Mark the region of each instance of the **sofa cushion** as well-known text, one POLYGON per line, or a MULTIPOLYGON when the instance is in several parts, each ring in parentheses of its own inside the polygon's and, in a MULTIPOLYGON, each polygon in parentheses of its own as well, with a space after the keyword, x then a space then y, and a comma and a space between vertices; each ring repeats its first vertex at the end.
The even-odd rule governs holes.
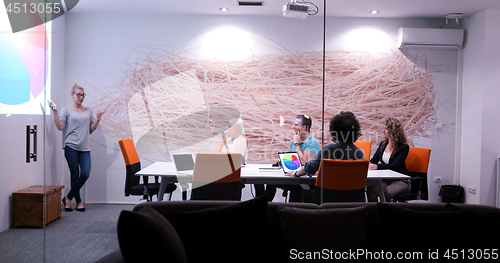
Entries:
POLYGON ((188 257, 190 263, 205 262, 255 262, 270 261, 274 256, 273 250, 270 241, 270 229, 267 206, 267 196, 262 196, 254 199, 231 205, 189 212, 177 213, 176 217, 178 232, 185 246, 188 257))
POLYGON ((362 249, 367 247, 367 223, 369 208, 365 206, 353 208, 323 209, 307 209, 288 207, 279 207, 278 210, 280 214, 284 248, 284 257, 290 261, 295 261, 299 259, 311 257, 318 259, 332 258, 330 252, 342 252, 351 249, 362 249))
POLYGON ((408 247, 415 251, 419 251, 427 253, 429 249, 448 248, 494 248, 490 236, 498 236, 500 228, 498 222, 500 222, 500 211, 477 211, 469 209, 460 209, 459 207, 447 205, 443 211, 417 211, 388 204, 378 203, 376 211, 377 224, 379 231, 378 235, 380 239, 380 249, 386 249, 390 248, 395 251, 408 251, 408 247), (473 238, 468 238, 468 234, 474 234, 473 238))
POLYGON ((118 219, 117 230, 119 246, 122 254, 126 262, 154 262, 160 257, 169 261, 167 262, 188 262, 186 252, 179 236, 168 220, 153 208, 146 206, 138 211, 122 211, 118 219), (162 252, 160 256, 157 252, 162 252))

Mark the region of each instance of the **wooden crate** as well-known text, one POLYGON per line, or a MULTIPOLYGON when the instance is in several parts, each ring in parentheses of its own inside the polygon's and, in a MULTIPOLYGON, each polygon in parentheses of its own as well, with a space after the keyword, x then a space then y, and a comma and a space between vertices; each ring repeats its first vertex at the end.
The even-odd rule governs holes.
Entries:
POLYGON ((37 227, 42 228, 47 224, 61 217, 61 189, 65 187, 61 185, 45 185, 45 200, 43 195, 44 187, 43 185, 36 185, 13 193, 13 228, 22 227, 37 227), (46 203, 45 208, 46 209, 45 218, 43 212, 44 200, 46 203))

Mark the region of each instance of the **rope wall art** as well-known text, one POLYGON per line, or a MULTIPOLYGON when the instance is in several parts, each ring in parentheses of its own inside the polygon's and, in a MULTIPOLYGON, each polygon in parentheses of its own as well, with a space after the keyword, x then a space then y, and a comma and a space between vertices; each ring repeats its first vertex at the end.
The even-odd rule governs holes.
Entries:
MULTIPOLYGON (((176 152, 218 152, 222 138, 221 133, 226 129, 230 118, 241 117, 244 123, 246 137, 249 142, 248 161, 255 163, 275 162, 278 152, 287 150, 293 134, 292 125, 297 114, 307 114, 313 118, 312 134, 321 140, 322 70, 323 53, 318 51, 308 52, 294 52, 284 49, 279 54, 260 56, 255 56, 249 61, 228 62, 197 60, 186 52, 155 49, 144 50, 136 63, 129 64, 124 76, 118 84, 105 90, 104 98, 97 107, 106 108, 105 120, 101 124, 101 129, 109 135, 118 138, 133 138, 140 153, 169 154, 176 152)), ((325 143, 332 142, 327 128, 329 119, 341 110, 353 111, 360 121, 363 135, 360 139, 372 140, 374 148, 383 137, 383 120, 388 117, 396 117, 403 123, 410 143, 415 137, 428 137, 426 130, 436 123, 434 104, 436 93, 434 89, 432 74, 417 66, 399 51, 374 54, 344 51, 331 51, 326 54, 325 104, 325 143)))

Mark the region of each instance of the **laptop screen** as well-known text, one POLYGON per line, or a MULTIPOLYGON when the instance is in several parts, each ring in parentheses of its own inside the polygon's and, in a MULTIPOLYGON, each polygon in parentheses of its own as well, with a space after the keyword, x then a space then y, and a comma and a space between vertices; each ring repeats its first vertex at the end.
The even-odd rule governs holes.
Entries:
POLYGON ((278 154, 279 160, 280 162, 284 173, 286 173, 290 171, 294 171, 299 169, 302 167, 299 156, 297 152, 279 152, 278 154))
POLYGON ((177 172, 188 171, 192 171, 194 168, 194 162, 193 158, 191 154, 173 154, 173 159, 177 172))

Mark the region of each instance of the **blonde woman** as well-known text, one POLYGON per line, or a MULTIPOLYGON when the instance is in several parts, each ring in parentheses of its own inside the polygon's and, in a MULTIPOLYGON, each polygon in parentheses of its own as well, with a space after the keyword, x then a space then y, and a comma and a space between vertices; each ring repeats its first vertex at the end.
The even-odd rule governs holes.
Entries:
MULTIPOLYGON (((376 151, 370 161, 369 169, 374 170, 378 170, 389 169, 407 175, 408 171, 405 164, 406 158, 409 152, 409 148, 403 128, 399 120, 392 118, 387 118, 384 123, 384 138, 376 151)), ((384 192, 387 200, 391 200, 395 196, 402 194, 411 192, 411 185, 410 180, 384 180, 383 182, 384 192)), ((373 186, 369 186, 367 190, 368 200, 371 201, 377 201, 377 193, 373 186)))
POLYGON ((229 126, 227 130, 223 133, 224 138, 226 138, 226 142, 222 148, 220 152, 235 153, 241 153, 242 157, 242 164, 244 164, 247 158, 247 143, 246 138, 244 134, 244 129, 243 120, 240 118, 234 118, 229 121, 229 126))
POLYGON ((63 132, 63 146, 65 157, 67 161, 71 176, 71 188, 67 196, 62 199, 65 211, 69 212, 73 211, 71 207, 71 202, 74 197, 77 204, 76 210, 81 212, 85 211, 80 195, 80 190, 83 186, 88 178, 90 173, 91 164, 90 151, 90 140, 89 135, 95 131, 101 119, 102 113, 99 109, 96 113, 96 120, 93 116, 93 111, 89 108, 82 105, 86 95, 83 88, 74 83, 71 88, 71 95, 73 102, 71 106, 62 109, 59 116, 55 104, 51 102, 50 106, 54 113, 54 123, 58 130, 63 132))

